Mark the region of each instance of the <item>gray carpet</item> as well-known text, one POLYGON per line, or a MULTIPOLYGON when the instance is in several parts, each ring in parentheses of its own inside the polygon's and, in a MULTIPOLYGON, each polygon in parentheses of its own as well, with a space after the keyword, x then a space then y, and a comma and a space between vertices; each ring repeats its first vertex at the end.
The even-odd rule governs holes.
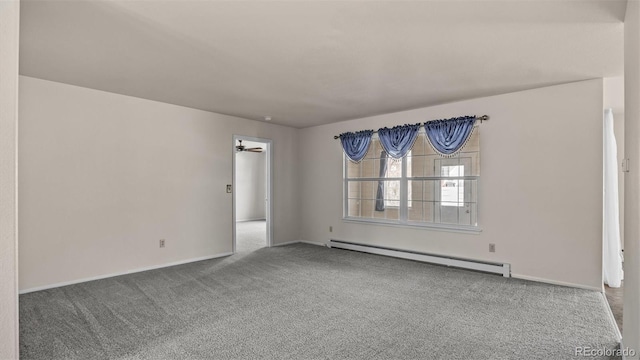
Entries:
POLYGON ((304 244, 262 249, 244 255, 199 262, 27 294, 20 297, 20 337, 21 357, 25 359, 424 359, 571 359, 576 346, 613 348, 617 346, 613 325, 601 293, 538 283, 390 258, 304 244))
POLYGON ((236 223, 236 252, 242 253, 255 251, 266 246, 266 220, 257 220, 255 221, 245 221, 236 223))

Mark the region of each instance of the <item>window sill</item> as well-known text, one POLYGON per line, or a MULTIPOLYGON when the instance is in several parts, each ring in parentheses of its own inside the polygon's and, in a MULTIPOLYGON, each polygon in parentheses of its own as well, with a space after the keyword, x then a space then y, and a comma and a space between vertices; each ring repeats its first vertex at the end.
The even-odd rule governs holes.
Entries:
POLYGON ((373 219, 369 219, 349 217, 343 217, 343 222, 348 223, 366 224, 375 225, 388 226, 392 227, 422 229, 434 231, 438 231, 477 234, 482 233, 482 228, 475 226, 456 225, 448 224, 429 224, 413 222, 402 223, 391 221, 373 219))

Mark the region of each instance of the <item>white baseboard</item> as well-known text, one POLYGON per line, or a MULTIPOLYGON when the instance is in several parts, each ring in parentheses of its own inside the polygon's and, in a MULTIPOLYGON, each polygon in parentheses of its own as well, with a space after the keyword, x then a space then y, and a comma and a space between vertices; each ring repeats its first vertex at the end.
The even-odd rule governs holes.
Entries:
POLYGON ((309 241, 301 240, 297 240, 295 241, 291 241, 282 243, 274 244, 273 243, 272 247, 276 247, 290 245, 300 243, 310 244, 313 245, 326 247, 326 244, 322 242, 309 241))
POLYGON ((563 286, 583 289, 596 291, 598 292, 602 292, 602 288, 593 287, 584 285, 558 281, 547 279, 512 273, 510 277, 526 280, 550 284, 563 286))
POLYGON ((323 242, 309 241, 302 240, 298 242, 308 244, 319 246, 326 247, 327 245, 327 244, 323 242))
POLYGON ((328 242, 327 246, 331 248, 350 250, 379 255, 416 261, 453 267, 500 274, 505 277, 510 277, 510 264, 506 263, 489 262, 466 258, 458 258, 426 253, 414 252, 403 249, 383 247, 334 239, 332 239, 328 242))
POLYGON ((300 241, 290 241, 288 242, 273 244, 272 243, 272 247, 276 247, 289 245, 293 244, 300 243, 300 241))
POLYGON ((254 218, 244 219, 236 219, 236 222, 242 222, 259 221, 266 221, 266 218, 262 217, 258 218, 254 218))
POLYGON ((52 284, 41 286, 20 290, 18 294, 24 294, 32 292, 50 289, 65 286, 81 283, 109 278, 124 275, 140 272, 158 269, 195 262, 213 259, 232 255, 234 254, 231 252, 184 260, 163 264, 129 270, 121 272, 106 274, 93 277, 85 278, 69 281, 52 284))

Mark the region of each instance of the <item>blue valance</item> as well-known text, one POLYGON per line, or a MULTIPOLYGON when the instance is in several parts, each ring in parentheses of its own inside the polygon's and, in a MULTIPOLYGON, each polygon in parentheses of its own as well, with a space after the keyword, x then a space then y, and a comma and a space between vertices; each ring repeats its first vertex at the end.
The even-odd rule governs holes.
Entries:
POLYGON ((403 158, 413 146, 418 134, 421 124, 410 125, 396 126, 390 129, 385 127, 378 130, 378 137, 383 148, 389 156, 395 159, 403 158))
POLYGON ((463 117, 453 118, 445 120, 437 120, 424 123, 426 134, 429 141, 433 149, 442 156, 453 156, 464 147, 473 131, 476 118, 475 116, 465 116, 463 117))
POLYGON ((341 141, 344 153, 348 158, 350 160, 357 163, 361 161, 366 155, 368 151, 371 140, 372 135, 374 131, 372 130, 362 130, 364 131, 352 132, 348 132, 340 134, 339 137, 341 141))

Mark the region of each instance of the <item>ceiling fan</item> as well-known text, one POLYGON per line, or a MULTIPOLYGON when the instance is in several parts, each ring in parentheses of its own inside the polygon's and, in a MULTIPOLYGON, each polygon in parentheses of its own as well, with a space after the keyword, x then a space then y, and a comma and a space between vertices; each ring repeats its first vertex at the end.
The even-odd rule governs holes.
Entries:
POLYGON ((239 145, 236 146, 236 151, 239 152, 245 151, 248 152, 255 152, 259 153, 263 152, 263 148, 261 147, 256 147, 248 148, 243 145, 242 144, 242 140, 237 140, 239 141, 239 145))

